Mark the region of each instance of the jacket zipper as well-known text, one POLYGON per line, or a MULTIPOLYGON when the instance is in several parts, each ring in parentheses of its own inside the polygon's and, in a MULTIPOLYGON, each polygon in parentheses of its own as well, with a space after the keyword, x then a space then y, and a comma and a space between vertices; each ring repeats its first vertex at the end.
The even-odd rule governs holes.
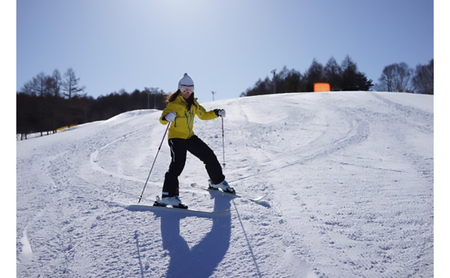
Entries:
POLYGON ((191 118, 193 117, 190 117, 190 114, 192 113, 189 113, 186 111, 185 110, 185 114, 187 126, 189 134, 189 136, 190 136, 192 132, 190 126, 191 118))

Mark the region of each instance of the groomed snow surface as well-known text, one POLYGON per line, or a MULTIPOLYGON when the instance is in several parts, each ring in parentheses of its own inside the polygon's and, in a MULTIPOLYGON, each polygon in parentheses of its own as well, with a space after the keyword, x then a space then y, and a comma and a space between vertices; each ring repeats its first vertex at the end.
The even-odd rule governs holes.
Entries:
MULTIPOLYGON (((353 92, 267 95, 204 103, 206 109, 223 108, 228 112, 224 121, 225 173, 227 180, 238 192, 253 196, 265 195, 265 203, 260 204, 241 198, 234 199, 190 187, 191 182, 206 185, 208 178, 203 164, 190 154, 180 180, 180 197, 190 208, 208 211, 230 209, 225 215, 209 217, 172 211, 153 212, 126 209, 138 201, 165 129, 159 122, 160 110, 141 110, 124 113, 108 120, 85 124, 57 134, 17 142, 17 277, 340 277, 433 277, 433 96, 395 93, 353 92)), ((151 205, 156 195, 160 195, 164 176, 171 159, 166 137, 158 156, 141 204, 151 205)), ((220 118, 209 121, 195 120, 195 133, 212 148, 223 164, 222 123, 220 118)))

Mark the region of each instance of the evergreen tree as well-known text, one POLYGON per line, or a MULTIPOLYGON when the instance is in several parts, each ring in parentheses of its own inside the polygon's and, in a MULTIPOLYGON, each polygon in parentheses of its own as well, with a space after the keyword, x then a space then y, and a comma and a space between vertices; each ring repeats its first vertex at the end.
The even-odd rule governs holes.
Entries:
POLYGON ((368 91, 373 85, 372 80, 367 78, 365 74, 358 71, 356 63, 354 63, 348 55, 347 55, 342 64, 341 87, 343 91, 368 91))
POLYGON ((314 59, 311 65, 305 74, 306 84, 306 90, 310 92, 314 92, 314 83, 320 82, 324 82, 325 80, 324 68, 322 64, 321 64, 315 59, 314 59))
POLYGON ((342 69, 333 57, 331 57, 327 63, 324 68, 325 81, 329 83, 332 91, 340 91, 341 89, 341 81, 342 69))

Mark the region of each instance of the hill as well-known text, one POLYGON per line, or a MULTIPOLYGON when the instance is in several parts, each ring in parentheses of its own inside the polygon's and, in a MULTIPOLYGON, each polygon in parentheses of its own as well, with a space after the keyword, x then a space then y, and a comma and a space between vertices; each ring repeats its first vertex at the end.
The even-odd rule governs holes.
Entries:
MULTIPOLYGON (((265 195, 265 203, 261 205, 242 198, 232 199, 192 188, 191 183, 206 185, 208 177, 201 162, 189 155, 180 183, 180 198, 192 208, 205 210, 230 209, 227 215, 208 218, 174 212, 129 211, 126 206, 137 202, 165 129, 158 121, 161 112, 153 110, 138 110, 122 114, 107 120, 86 124, 49 136, 17 142, 17 277, 433 277, 433 185, 434 179, 433 156, 433 96, 395 93, 335 92, 270 95, 204 103, 206 109, 223 108, 228 112, 224 121, 225 139, 225 174, 229 183, 239 192, 254 196, 265 195)), ((155 195, 160 195, 162 182, 170 160, 169 147, 164 143, 157 160, 142 202, 150 205, 155 195)), ((195 121, 195 132, 222 158, 221 120, 195 121)))

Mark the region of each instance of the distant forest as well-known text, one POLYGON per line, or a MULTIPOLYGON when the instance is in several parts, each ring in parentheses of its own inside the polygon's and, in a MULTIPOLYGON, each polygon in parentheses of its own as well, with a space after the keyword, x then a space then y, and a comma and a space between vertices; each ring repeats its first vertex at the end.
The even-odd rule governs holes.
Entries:
POLYGON ((139 109, 157 109, 161 110, 165 108, 165 101, 167 94, 163 91, 157 88, 146 88, 141 91, 137 89, 130 93, 122 90, 108 94, 110 95, 97 97, 96 99, 83 93, 86 88, 79 85, 80 78, 77 78, 73 69, 69 68, 62 77, 58 70, 54 70, 52 75, 39 74, 30 81, 25 84, 17 94, 17 110, 16 132, 21 135, 21 139, 26 139, 26 135, 30 133, 40 132, 42 134, 55 133, 59 128, 72 126, 88 122, 107 119, 124 112, 139 109))
POLYGON ((273 77, 271 78, 267 77, 263 80, 259 79, 253 87, 247 89, 241 96, 250 96, 279 93, 300 92, 313 92, 314 83, 323 82, 329 83, 332 91, 369 91, 371 90, 393 92, 405 92, 423 94, 433 94, 433 59, 426 65, 418 65, 415 70, 409 67, 406 63, 394 64, 389 65, 384 68, 380 77, 378 80, 379 84, 374 85, 372 80, 367 78, 365 73, 359 71, 355 62, 354 63, 348 55, 339 66, 337 62, 332 56, 324 66, 314 59, 311 65, 303 74, 296 70, 288 70, 285 66, 280 72, 272 71, 273 77))
MULTIPOLYGON (((56 132, 58 128, 66 127, 99 120, 104 120, 124 112, 139 109, 164 109, 167 93, 157 88, 145 88, 141 91, 137 89, 132 92, 127 92, 123 89, 105 96, 94 98, 84 93, 85 87, 80 85, 80 79, 70 67, 62 76, 56 68, 51 75, 40 73, 29 81, 17 92, 16 127, 17 134, 21 134, 21 139, 26 139, 27 134, 38 132, 42 134, 56 132)), ((336 61, 332 56, 324 67, 314 59, 310 67, 303 74, 293 69, 289 71, 285 66, 280 72, 272 71, 272 78, 267 77, 263 80, 258 80, 253 87, 249 88, 239 96, 243 97, 277 93, 304 92, 312 92, 314 83, 321 82, 329 83, 332 91, 368 91, 374 89, 378 91, 419 93, 420 94, 433 94, 433 59, 426 65, 418 65, 414 70, 404 63, 388 65, 384 69, 376 85, 364 73, 359 71, 356 65, 348 55, 340 65, 336 61)))

